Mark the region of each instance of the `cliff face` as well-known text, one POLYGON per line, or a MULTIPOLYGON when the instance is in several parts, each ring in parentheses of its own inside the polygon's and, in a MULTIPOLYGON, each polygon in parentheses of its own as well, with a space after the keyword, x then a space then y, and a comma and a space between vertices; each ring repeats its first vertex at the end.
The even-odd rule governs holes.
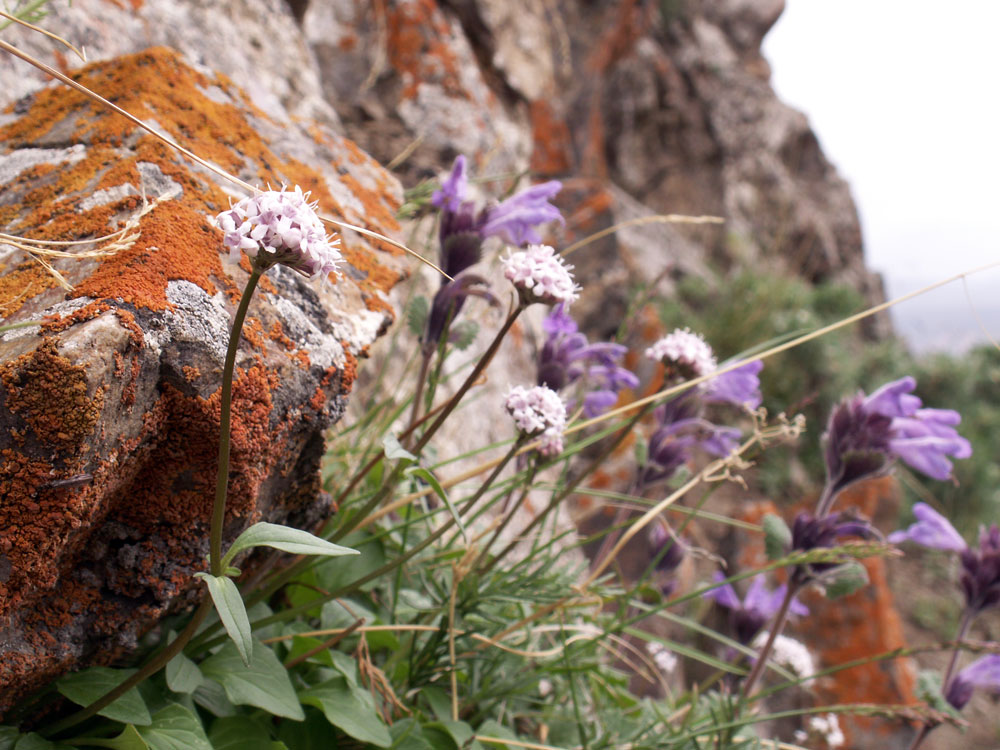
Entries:
MULTIPOLYGON (((16 698, 66 671, 97 661, 106 663, 136 645, 137 638, 160 618, 202 594, 193 573, 204 570, 218 451, 220 377, 232 316, 251 267, 228 259, 210 218, 229 206, 232 185, 190 163, 144 130, 61 85, 31 94, 0 114, 0 225, 5 233, 46 243, 84 242, 73 246, 50 244, 30 253, 15 244, 0 244, 0 310, 4 324, 38 322, 0 335, 0 713, 16 698)), ((318 480, 325 430, 342 416, 356 373, 357 359, 393 319, 387 295, 401 271, 397 258, 346 232, 344 279, 312 284, 281 266, 265 275, 248 313, 235 375, 229 498, 224 534, 227 542, 259 519, 311 528, 332 512, 318 480)), ((393 217, 400 197, 397 183, 352 143, 313 124, 280 124, 249 102, 225 76, 195 71, 173 50, 157 48, 95 64, 75 77, 206 159, 257 184, 296 183, 311 191, 323 211, 386 234, 398 229, 393 217)))

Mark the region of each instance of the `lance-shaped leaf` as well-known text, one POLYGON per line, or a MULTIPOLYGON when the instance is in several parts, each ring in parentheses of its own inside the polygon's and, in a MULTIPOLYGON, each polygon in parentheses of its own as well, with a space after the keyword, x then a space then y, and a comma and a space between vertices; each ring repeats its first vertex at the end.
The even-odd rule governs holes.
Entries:
POLYGON ((356 550, 334 544, 303 530, 275 524, 260 522, 250 527, 238 536, 221 561, 224 566, 228 565, 238 553, 255 546, 268 546, 288 553, 304 555, 338 556, 359 554, 356 550))
POLYGON ((245 665, 249 667, 253 648, 250 623, 243 600, 234 581, 226 576, 215 576, 200 572, 195 574, 205 581, 224 627, 235 645, 245 665))

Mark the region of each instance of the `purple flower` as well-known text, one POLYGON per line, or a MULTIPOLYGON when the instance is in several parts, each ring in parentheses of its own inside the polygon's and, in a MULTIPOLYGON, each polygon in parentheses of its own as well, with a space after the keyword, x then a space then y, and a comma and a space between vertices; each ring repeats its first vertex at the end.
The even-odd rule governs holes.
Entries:
POLYGON ((916 386, 915 380, 908 376, 883 386, 864 400, 861 407, 864 411, 892 418, 889 440, 890 451, 914 468, 936 479, 945 480, 951 477, 952 464, 945 456, 967 458, 972 455, 971 444, 957 433, 954 427, 960 423, 961 417, 956 411, 943 409, 923 409, 921 400, 910 393, 916 386))
POLYGON ((888 541, 893 544, 899 544, 905 541, 911 541, 924 546, 935 549, 960 552, 967 548, 967 544, 946 518, 938 513, 925 503, 918 503, 913 506, 913 513, 918 520, 905 531, 896 531, 889 535, 888 541))
POLYGON ((235 259, 242 250, 252 259, 257 267, 265 269, 276 264, 282 264, 309 278, 336 272, 343 259, 337 247, 339 240, 331 242, 321 221, 315 212, 316 204, 308 203, 308 196, 297 186, 291 191, 265 191, 240 201, 217 217, 218 226, 224 231, 224 244, 235 259))
POLYGON ((492 305, 500 304, 490 291, 487 280, 476 274, 464 273, 441 286, 432 301, 422 341, 425 353, 430 353, 435 349, 445 331, 456 318, 468 297, 476 296, 484 299, 492 305))
POLYGON ((867 397, 862 393, 844 400, 832 412, 824 439, 829 488, 833 497, 852 482, 873 477, 889 470, 892 459, 899 457, 913 468, 942 481, 951 477, 952 463, 945 457, 966 458, 971 455, 971 445, 953 429, 960 421, 960 415, 952 410, 924 409, 919 398, 911 393, 916 384, 912 377, 905 377, 883 386, 867 397))
POLYGON ((763 362, 759 360, 754 360, 735 369, 718 376, 705 384, 703 397, 706 402, 717 403, 728 403, 738 406, 744 406, 754 410, 761 405, 762 399, 760 389, 759 374, 763 367, 763 362))
POLYGON ((701 405, 697 393, 684 394, 656 408, 654 413, 658 426, 651 435, 647 451, 648 463, 641 469, 638 480, 638 491, 655 483, 668 479, 683 465, 691 459, 693 448, 698 447, 712 455, 719 457, 727 456, 738 446, 741 435, 740 430, 715 424, 700 416, 701 405))
POLYGON ((455 159, 451 173, 447 179, 442 182, 441 188, 433 193, 431 201, 434 206, 453 212, 457 212, 466 195, 468 186, 467 169, 467 161, 465 155, 458 155, 455 159))
POLYGON ((981 528, 978 548, 968 547, 960 553, 960 557, 963 569, 961 583, 967 599, 967 606, 978 612, 997 605, 1000 601, 1000 528, 995 523, 988 528, 981 528))
POLYGON ((627 351, 626 347, 612 343, 589 343, 584 335, 578 331, 575 321, 566 313, 564 304, 556 305, 543 322, 543 328, 548 335, 539 357, 538 368, 538 383, 559 391, 581 380, 589 390, 584 396, 583 404, 586 416, 590 418, 600 415, 616 403, 619 390, 638 387, 639 382, 635 375, 618 364, 627 351))
POLYGON ((1000 692, 1000 654, 989 654, 977 660, 957 673, 945 690, 945 698, 956 710, 962 710, 971 698, 975 688, 983 688, 996 692, 1000 692))
MULTIPOLYGON (((752 581, 742 602, 731 584, 727 583, 703 594, 704 598, 709 599, 730 610, 730 619, 734 632, 741 643, 749 645, 764 626, 779 610, 787 592, 787 586, 783 584, 772 591, 767 589, 763 575, 756 575, 752 581)), ((794 598, 789 607, 790 614, 800 616, 808 616, 809 610, 794 598)), ((713 574, 713 580, 718 583, 724 581, 726 577, 720 571, 713 574)))
POLYGON ((549 181, 528 188, 503 201, 498 205, 488 210, 486 220, 481 230, 483 237, 498 237, 509 244, 520 246, 542 243, 542 238, 534 227, 552 221, 565 222, 559 210, 548 202, 552 198, 561 190, 562 184, 557 181, 549 181))

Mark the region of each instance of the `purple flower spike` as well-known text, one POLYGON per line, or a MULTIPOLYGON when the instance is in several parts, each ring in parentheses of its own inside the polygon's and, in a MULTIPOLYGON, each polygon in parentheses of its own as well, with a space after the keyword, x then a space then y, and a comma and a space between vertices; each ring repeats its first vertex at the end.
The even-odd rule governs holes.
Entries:
POLYGON ((963 571, 961 578, 961 584, 966 596, 968 607, 975 611, 983 611, 1000 603, 1000 529, 994 524, 987 528, 981 528, 978 547, 968 547, 962 551, 960 555, 963 571))
POLYGON ((950 409, 923 409, 920 399, 911 393, 916 384, 912 377, 905 377, 882 386, 869 396, 861 394, 843 401, 832 412, 824 439, 828 479, 833 497, 851 483, 876 476, 887 471, 893 458, 900 458, 913 468, 936 479, 945 480, 951 476, 952 464, 948 457, 967 458, 973 453, 969 442, 958 434, 954 427, 961 422, 960 414, 950 409))
MULTIPOLYGON (((727 583, 704 594, 703 598, 710 599, 730 610, 730 620, 738 640, 742 643, 749 645, 764 626, 778 611, 787 593, 787 587, 783 584, 772 591, 767 588, 762 574, 754 577, 742 602, 731 585, 727 583)), ((807 616, 810 611, 802 604, 793 598, 789 608, 790 615, 807 616)), ((725 580, 725 576, 717 571, 713 576, 713 581, 720 582, 725 580)))
POLYGON ((1000 692, 1000 654, 989 654, 977 660, 956 674, 946 689, 945 697, 952 706, 958 710, 962 710, 971 698, 975 688, 984 688, 994 692, 1000 692))
POLYGON ((704 398, 706 402, 721 403, 728 403, 753 409, 758 408, 762 401, 760 389, 759 374, 763 368, 763 362, 759 360, 754 360, 721 375, 709 381, 705 386, 704 398))
POLYGON ((557 304, 543 322, 543 328, 548 335, 538 358, 538 384, 560 391, 579 381, 586 392, 583 398, 584 413, 589 418, 596 417, 608 410, 617 402, 618 392, 626 388, 636 388, 639 383, 638 378, 631 372, 618 364, 627 352, 626 346, 607 342, 589 343, 585 335, 578 332, 576 323, 565 311, 565 304, 557 304))
POLYGON ((460 206, 465 199, 468 185, 467 172, 467 163, 465 155, 458 155, 455 160, 451 174, 442 184, 441 189, 434 192, 431 199, 432 205, 438 208, 442 208, 452 212, 457 212, 460 206))
POLYGON ((483 237, 495 236, 512 245, 523 246, 529 244, 541 244, 542 238, 534 227, 552 221, 565 222, 558 209, 548 202, 561 190, 562 184, 558 181, 549 181, 528 188, 510 197, 488 211, 485 223, 481 230, 483 237))
POLYGON ((899 544, 905 541, 911 541, 926 547, 942 550, 961 552, 967 548, 967 544, 946 518, 938 513, 925 503, 916 503, 913 508, 914 514, 918 521, 905 530, 897 531, 889 535, 888 541, 893 544, 899 544))

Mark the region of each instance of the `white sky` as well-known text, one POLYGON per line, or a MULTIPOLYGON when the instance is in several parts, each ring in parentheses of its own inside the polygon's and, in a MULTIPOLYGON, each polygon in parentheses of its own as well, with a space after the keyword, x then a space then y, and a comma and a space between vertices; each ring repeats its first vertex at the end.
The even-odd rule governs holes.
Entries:
MULTIPOLYGON (((774 87, 783 100, 807 113, 826 153, 849 182, 861 214, 869 266, 885 275, 890 296, 897 296, 939 279, 1000 258, 1000 40, 1000 0, 787 0, 786 11, 765 40, 763 52, 772 65, 774 87)), ((897 324, 917 348, 959 348, 981 337, 960 283, 895 309, 897 324)), ((1000 337, 1000 272, 999 268, 969 280, 970 293, 992 336, 1000 337)))

